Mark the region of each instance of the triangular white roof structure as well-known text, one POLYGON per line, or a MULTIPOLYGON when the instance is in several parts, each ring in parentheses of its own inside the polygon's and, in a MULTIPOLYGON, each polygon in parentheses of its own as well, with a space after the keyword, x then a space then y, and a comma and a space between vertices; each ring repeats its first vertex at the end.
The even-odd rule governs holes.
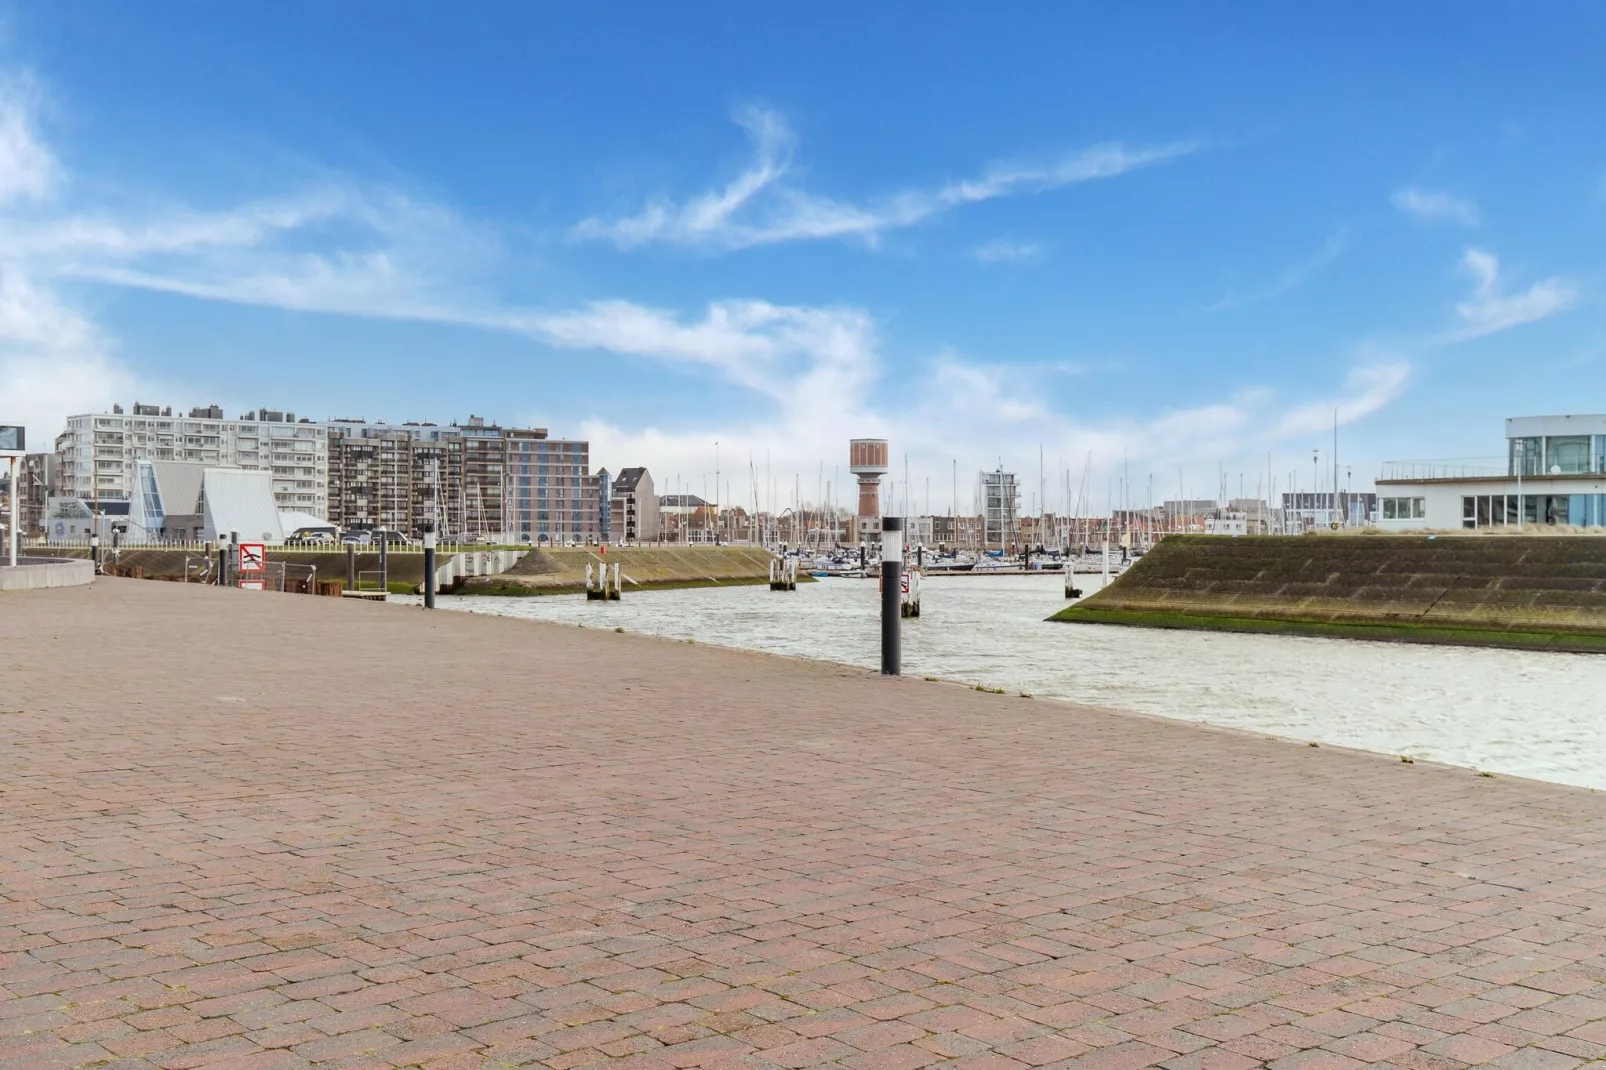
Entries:
POLYGON ((205 539, 227 542, 233 532, 241 542, 261 542, 271 545, 282 545, 284 537, 269 471, 222 468, 206 468, 203 479, 205 539))
POLYGON ((199 513, 199 505, 206 466, 202 463, 175 461, 151 461, 151 466, 156 476, 164 515, 199 513))

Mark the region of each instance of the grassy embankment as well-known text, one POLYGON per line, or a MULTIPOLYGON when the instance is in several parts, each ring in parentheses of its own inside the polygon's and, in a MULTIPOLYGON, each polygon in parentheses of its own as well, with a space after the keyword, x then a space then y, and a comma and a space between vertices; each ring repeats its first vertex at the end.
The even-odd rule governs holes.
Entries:
POLYGON ((1108 588, 1054 615, 1053 620, 1166 628, 1303 635, 1606 653, 1606 539, 1598 536, 1440 537, 1389 535, 1361 539, 1318 536, 1232 538, 1201 536, 1169 536, 1108 588))
MULTIPOLYGON (((768 582, 771 554, 760 547, 610 548, 600 558, 593 548, 561 548, 533 551, 510 570, 496 576, 471 578, 453 593, 471 595, 525 596, 582 592, 586 563, 619 564, 625 590, 661 590, 701 587, 750 585, 768 582)), ((810 576, 799 576, 800 582, 810 581, 810 576)))

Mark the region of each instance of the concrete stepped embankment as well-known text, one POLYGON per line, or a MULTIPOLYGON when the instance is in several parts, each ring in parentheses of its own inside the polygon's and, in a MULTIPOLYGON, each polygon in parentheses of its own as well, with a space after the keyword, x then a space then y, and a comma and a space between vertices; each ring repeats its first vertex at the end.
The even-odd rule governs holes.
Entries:
POLYGON ((1162 627, 1338 636, 1409 641, 1606 652, 1606 537, 1579 535, 1540 536, 1367 535, 1266 537, 1168 536, 1107 588, 1056 614, 1053 620, 1162 627))
POLYGON ((512 596, 575 593, 583 590, 586 564, 619 564, 625 589, 665 589, 687 587, 743 585, 767 582, 773 554, 761 547, 684 547, 610 547, 600 556, 596 547, 535 549, 512 568, 496 576, 469 579, 453 593, 512 596))

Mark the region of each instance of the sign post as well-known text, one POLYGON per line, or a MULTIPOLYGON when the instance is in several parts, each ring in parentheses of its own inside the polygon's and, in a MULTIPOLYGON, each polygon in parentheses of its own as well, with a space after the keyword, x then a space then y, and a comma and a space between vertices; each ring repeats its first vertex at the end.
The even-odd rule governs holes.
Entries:
POLYGON ((262 543, 238 543, 237 548, 237 562, 238 584, 241 589, 263 590, 266 567, 266 546, 262 543))

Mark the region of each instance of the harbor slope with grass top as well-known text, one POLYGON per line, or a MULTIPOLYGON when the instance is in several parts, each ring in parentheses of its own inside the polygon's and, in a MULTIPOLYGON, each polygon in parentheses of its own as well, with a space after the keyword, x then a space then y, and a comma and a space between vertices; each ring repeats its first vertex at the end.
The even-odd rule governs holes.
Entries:
POLYGON ((1606 653, 1606 538, 1591 536, 1280 536, 1239 538, 1182 535, 1168 536, 1108 587, 1052 616, 1056 621, 1321 636, 1606 653))

